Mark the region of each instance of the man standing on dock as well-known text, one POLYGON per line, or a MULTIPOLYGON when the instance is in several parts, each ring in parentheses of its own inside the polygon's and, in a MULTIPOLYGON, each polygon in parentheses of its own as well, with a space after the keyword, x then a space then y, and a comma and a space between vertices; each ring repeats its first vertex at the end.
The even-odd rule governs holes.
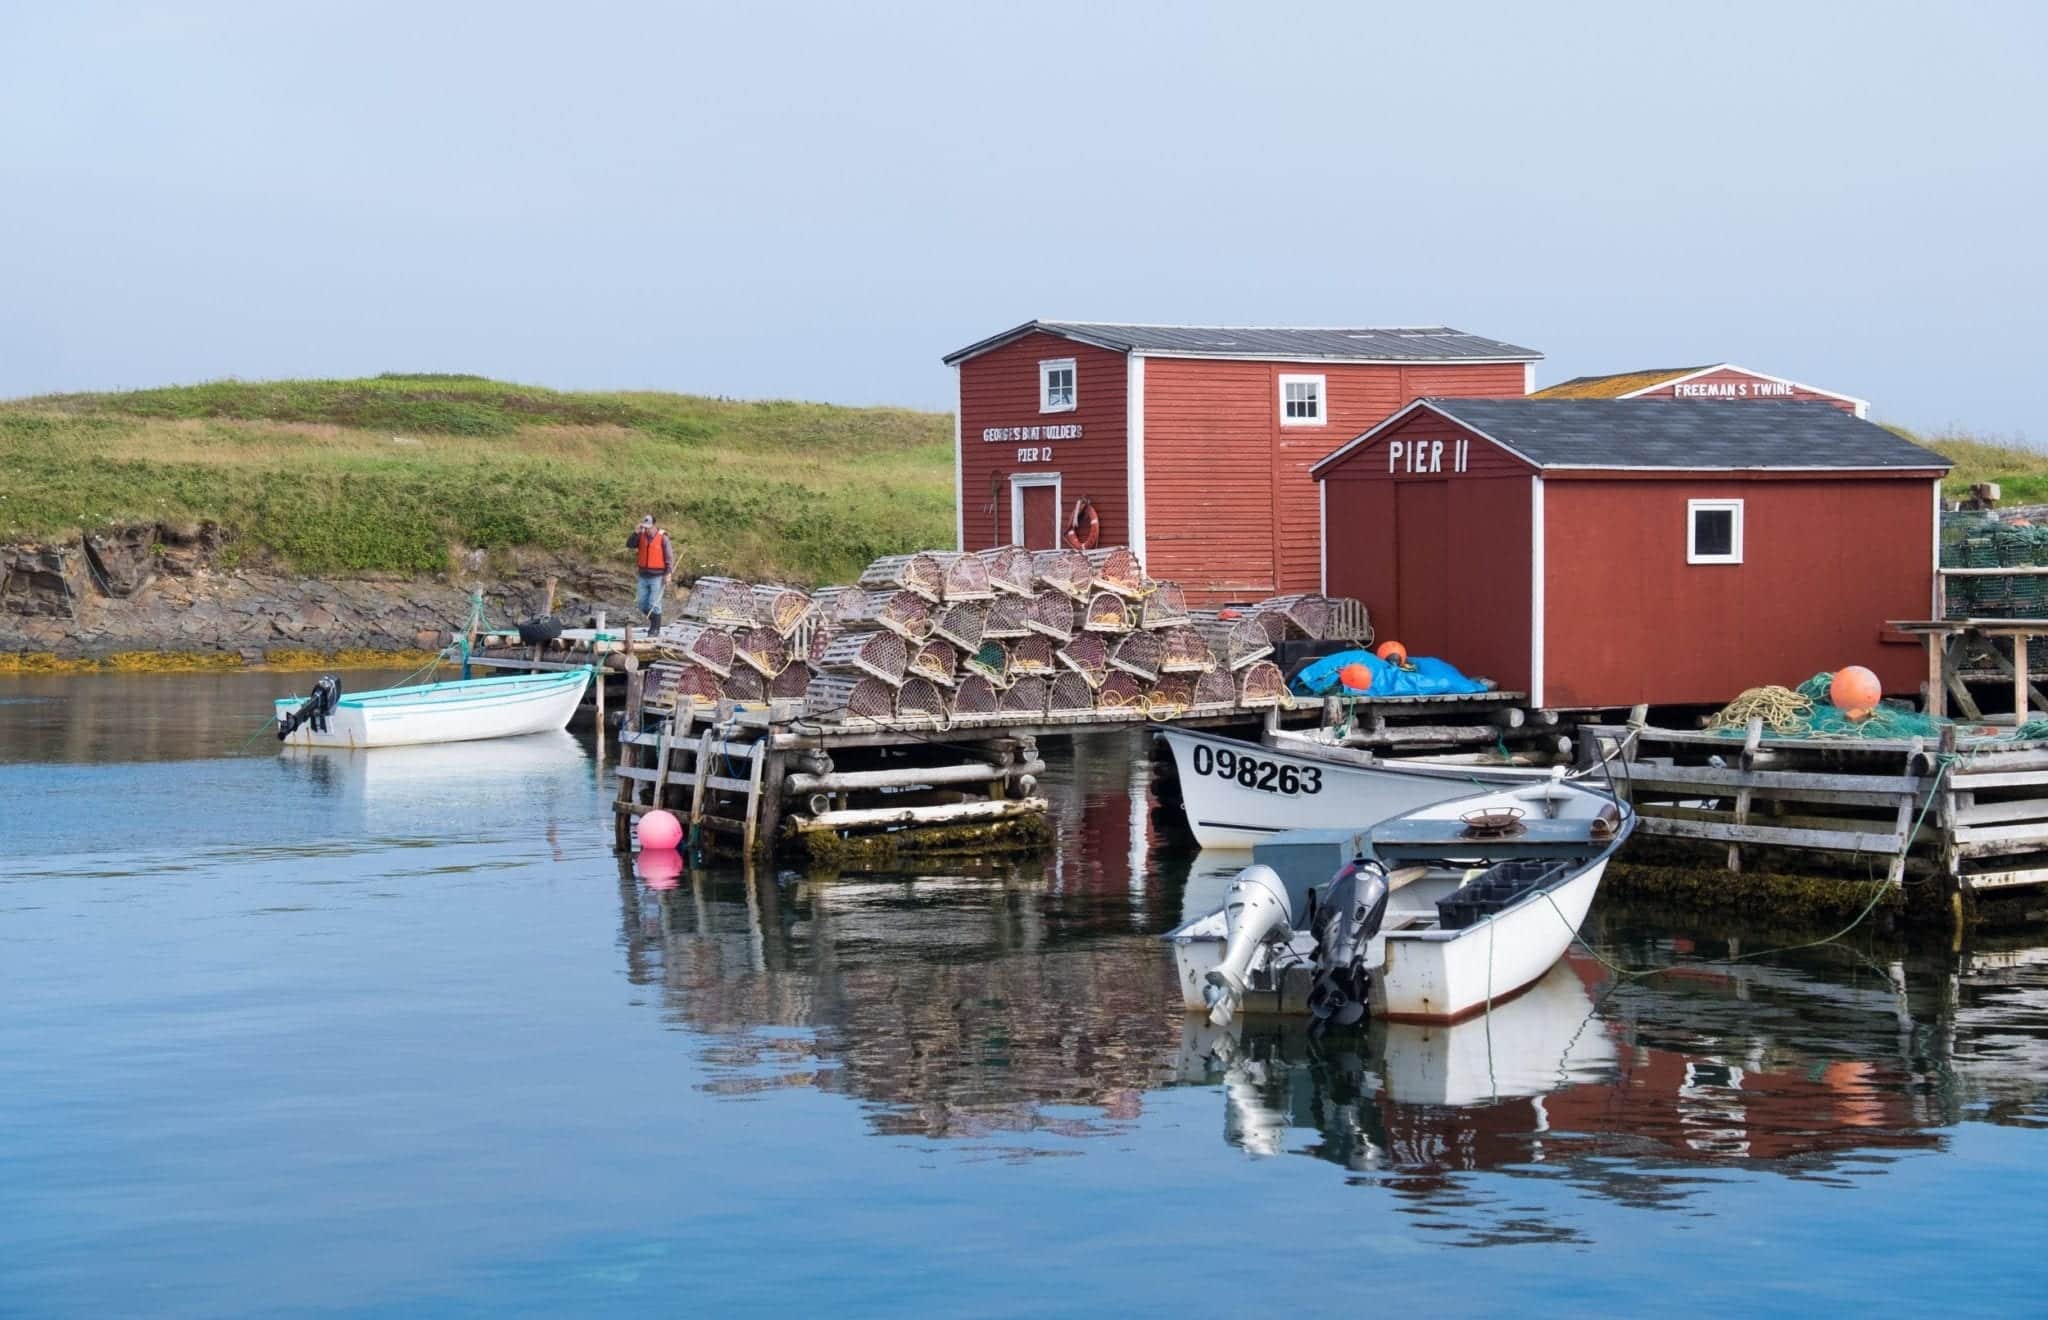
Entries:
POLYGON ((658 633, 662 626, 662 605, 664 589, 674 567, 672 544, 668 534, 657 525, 652 514, 643 517, 636 530, 627 540, 627 548, 636 552, 638 571, 637 607, 646 615, 650 631, 658 633))

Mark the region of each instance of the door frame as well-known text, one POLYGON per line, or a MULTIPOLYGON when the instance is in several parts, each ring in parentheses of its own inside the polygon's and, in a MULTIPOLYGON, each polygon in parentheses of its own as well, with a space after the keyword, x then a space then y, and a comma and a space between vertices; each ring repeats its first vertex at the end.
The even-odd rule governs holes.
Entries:
POLYGON ((1062 474, 1058 472, 1044 473, 1018 473, 1010 475, 1011 531, 1011 544, 1025 546, 1029 543, 1024 535, 1023 516, 1024 505, 1023 490, 1027 487, 1052 486, 1055 500, 1054 549, 1059 546, 1061 521, 1064 509, 1062 474))

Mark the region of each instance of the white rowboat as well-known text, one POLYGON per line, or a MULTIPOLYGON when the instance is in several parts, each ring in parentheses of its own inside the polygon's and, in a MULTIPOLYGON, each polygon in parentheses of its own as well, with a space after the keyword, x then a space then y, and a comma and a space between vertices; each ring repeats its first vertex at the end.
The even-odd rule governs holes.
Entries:
POLYGON ((575 670, 450 681, 340 695, 323 719, 294 719, 308 700, 304 697, 279 698, 274 705, 280 729, 290 729, 282 739, 287 746, 364 748, 495 739, 564 729, 583 697, 592 672, 588 667, 575 670))
MULTIPOLYGON (((1539 980, 1566 952, 1586 917, 1610 858, 1634 827, 1633 811, 1610 794, 1559 780, 1438 803, 1381 823, 1359 835, 1366 860, 1358 870, 1361 896, 1376 891, 1385 915, 1372 914, 1370 897, 1361 898, 1353 925, 1358 947, 1332 964, 1330 944, 1319 947, 1317 903, 1298 901, 1273 867, 1258 862, 1238 873, 1219 908, 1170 932, 1185 1007, 1222 1026, 1238 1011, 1292 1014, 1315 1011, 1310 994, 1334 972, 1351 977, 1350 994, 1366 983, 1363 1007, 1374 1017, 1394 1022, 1450 1023, 1491 1008, 1539 980), (1506 833, 1490 834, 1468 822, 1506 812, 1525 817, 1506 833)), ((1319 892, 1323 922, 1340 902, 1335 882, 1319 892)))
POLYGON ((1171 729, 1160 732, 1174 758, 1188 824, 1201 848, 1246 850, 1277 834, 1302 829, 1360 828, 1419 808, 1497 788, 1548 782, 1553 774, 1548 768, 1476 764, 1451 758, 1376 759, 1354 749, 1320 747, 1306 739, 1289 739, 1283 746, 1261 745, 1189 730, 1171 729))

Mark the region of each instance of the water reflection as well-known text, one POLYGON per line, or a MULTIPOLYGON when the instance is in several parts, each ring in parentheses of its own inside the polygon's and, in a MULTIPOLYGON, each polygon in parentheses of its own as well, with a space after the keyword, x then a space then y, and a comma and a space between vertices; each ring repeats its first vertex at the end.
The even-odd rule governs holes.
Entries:
POLYGON ((1142 787, 1142 761, 1082 751, 1051 774, 1065 810, 1061 846, 1043 862, 991 864, 940 874, 827 878, 693 871, 659 893, 619 870, 627 965, 633 981, 660 987, 671 1020, 712 1038, 713 1094, 742 1099, 807 1086, 861 1100, 877 1135, 992 1140, 1023 1151, 1053 1149, 1030 1135, 1084 1136, 1120 1132, 1170 1087, 1214 1090, 1222 1140, 1256 1157, 1302 1156, 1340 1166, 1352 1180, 1394 1189, 1406 1211, 1468 1243, 1570 1237, 1570 1231, 1511 1194, 1470 1182, 1478 1173, 1551 1180, 1630 1206, 1687 1207, 1726 1170, 1835 1182, 1879 1170, 1903 1153, 1939 1149, 1957 1122, 2043 1123, 2048 1040, 2048 952, 2027 948, 1940 957, 1834 946, 1762 961, 1705 962, 1741 952, 1741 944, 1607 904, 1593 934, 1606 959, 1629 967, 1684 963, 1661 976, 1623 977, 1595 957, 1575 954, 1526 994, 1457 1027, 1384 1026, 1316 1041, 1296 1024, 1254 1020, 1219 1034, 1182 1017, 1160 932, 1213 896, 1241 859, 1166 855, 1130 791, 1142 787))

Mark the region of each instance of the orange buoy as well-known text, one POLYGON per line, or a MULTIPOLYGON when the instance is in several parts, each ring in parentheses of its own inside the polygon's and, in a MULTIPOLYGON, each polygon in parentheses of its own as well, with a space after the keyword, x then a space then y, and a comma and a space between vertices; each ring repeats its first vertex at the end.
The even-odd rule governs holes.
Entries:
POLYGON ((1372 684, 1372 673, 1370 668, 1362 663, 1354 661, 1342 667, 1339 671, 1339 678, 1344 687, 1353 691, 1368 691, 1372 684))
POLYGON ((1375 653, 1382 660, 1399 665, 1405 665, 1408 659, 1408 650, 1400 641, 1388 640, 1378 646, 1375 653))
POLYGON ((1872 671, 1862 666, 1849 666, 1835 672, 1829 687, 1829 700, 1836 706, 1846 711, 1862 711, 1866 715, 1879 704, 1882 698, 1881 683, 1872 671))

